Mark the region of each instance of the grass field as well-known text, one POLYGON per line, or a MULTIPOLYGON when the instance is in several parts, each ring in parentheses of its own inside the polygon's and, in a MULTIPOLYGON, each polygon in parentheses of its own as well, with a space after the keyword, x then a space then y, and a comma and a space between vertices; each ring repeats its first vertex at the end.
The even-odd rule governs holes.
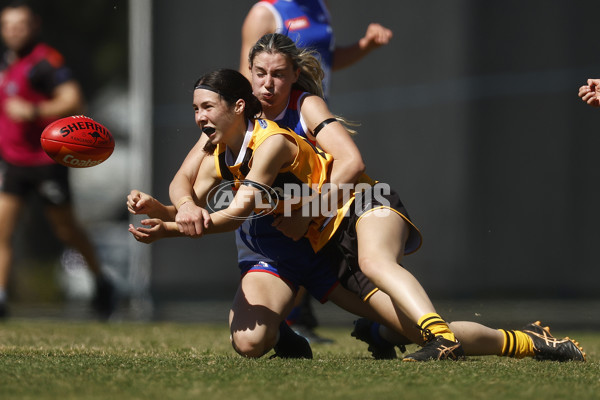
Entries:
POLYGON ((227 327, 223 325, 168 323, 121 323, 109 324, 20 319, 0 323, 0 399, 245 399, 314 399, 465 399, 600 399, 600 332, 552 332, 558 335, 569 335, 579 340, 589 356, 587 363, 559 363, 509 359, 497 357, 471 357, 462 362, 402 363, 397 361, 378 361, 371 359, 364 345, 348 335, 350 328, 320 328, 319 333, 336 340, 334 344, 313 345, 314 360, 245 359, 234 353, 230 346, 227 327))

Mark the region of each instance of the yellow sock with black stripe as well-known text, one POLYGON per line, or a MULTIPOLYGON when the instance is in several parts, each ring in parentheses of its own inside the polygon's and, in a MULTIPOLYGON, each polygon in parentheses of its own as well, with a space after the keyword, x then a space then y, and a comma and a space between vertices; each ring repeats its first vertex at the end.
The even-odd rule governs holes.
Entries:
POLYGON ((516 358, 521 358, 534 356, 533 340, 525 333, 517 330, 508 330, 500 329, 498 330, 504 334, 504 342, 500 356, 504 356, 516 358))
POLYGON ((456 341, 454 334, 450 329, 447 323, 436 313, 429 313, 424 315, 419 319, 418 324, 422 331, 428 330, 435 336, 441 336, 447 339, 452 341, 456 341))

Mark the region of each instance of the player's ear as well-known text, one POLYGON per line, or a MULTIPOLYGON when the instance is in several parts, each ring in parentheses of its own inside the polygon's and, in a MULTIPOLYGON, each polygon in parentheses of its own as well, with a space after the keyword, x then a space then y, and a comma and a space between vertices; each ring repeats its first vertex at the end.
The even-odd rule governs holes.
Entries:
POLYGON ((238 99, 236 102, 234 110, 236 114, 243 114, 245 109, 245 101, 242 99, 238 99))

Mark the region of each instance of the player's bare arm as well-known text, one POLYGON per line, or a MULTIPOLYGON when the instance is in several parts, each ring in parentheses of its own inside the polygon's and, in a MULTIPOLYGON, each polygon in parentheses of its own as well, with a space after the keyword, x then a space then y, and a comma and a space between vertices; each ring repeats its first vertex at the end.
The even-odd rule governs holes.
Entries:
POLYGON ((207 224, 206 218, 207 212, 201 208, 199 198, 194 190, 194 186, 198 176, 203 161, 213 157, 207 157, 207 153, 203 149, 207 141, 207 135, 201 135, 198 141, 186 157, 180 168, 173 179, 169 187, 169 192, 171 200, 177 210, 175 220, 178 224, 182 233, 191 236, 201 235, 204 228, 207 224))
MULTIPOLYGON (((359 150, 348 132, 340 122, 331 122, 320 129, 316 137, 311 134, 322 122, 335 117, 328 108, 324 100, 317 96, 308 96, 303 100, 301 111, 309 129, 309 139, 316 141, 320 148, 333 156, 333 161, 330 179, 333 187, 345 184, 354 184, 365 170, 365 165, 359 150)), ((305 234, 312 219, 309 217, 309 213, 302 213, 298 210, 288 217, 278 216, 272 224, 283 233, 294 240, 298 240, 305 234)), ((328 201, 333 192, 329 191, 321 201, 328 201)))
POLYGON ((169 186, 169 196, 172 204, 177 204, 179 200, 187 196, 191 196, 193 192, 193 186, 199 171, 202 161, 207 154, 203 149, 208 139, 206 135, 201 135, 199 139, 187 155, 171 182, 169 186))
MULTIPOLYGON (((214 156, 209 156, 203 158, 195 177, 194 192, 194 196, 199 203, 193 205, 201 212, 201 217, 199 220, 202 226, 198 233, 182 230, 176 220, 177 211, 175 206, 168 206, 171 217, 166 219, 158 218, 150 218, 140 221, 142 227, 136 227, 130 224, 128 229, 135 239, 143 243, 151 243, 163 238, 176 237, 198 237, 202 235, 205 229, 210 223, 210 216, 207 210, 201 207, 205 206, 210 189, 219 182, 214 164, 214 156)), ((130 205, 130 201, 134 204, 141 196, 133 191, 128 198, 128 209, 130 205)))
MULTIPOLYGON (((280 170, 293 162, 298 150, 296 144, 294 143, 284 135, 274 135, 265 140, 255 151, 250 171, 246 177, 247 180, 253 182, 263 185, 270 186, 274 181, 280 170)), ((257 198, 256 193, 259 189, 255 188, 254 186, 242 184, 235 197, 232 203, 228 208, 211 214, 211 225, 206 231, 206 233, 216 233, 230 231, 237 229, 246 217, 248 217, 257 206, 256 202, 257 198)))
MULTIPOLYGON (((297 151, 297 146, 283 135, 274 135, 263 142, 254 152, 253 163, 250 171, 246 178, 250 181, 265 185, 271 185, 275 179, 280 169, 290 164, 295 158, 297 151)), ((242 185, 231 203, 226 209, 210 214, 210 225, 203 230, 202 234, 208 234, 226 232, 237 229, 246 217, 248 217, 257 206, 255 193, 258 189, 249 185, 242 185)), ((148 243, 146 236, 153 234, 159 238, 168 237, 174 237, 182 235, 176 223, 157 220, 143 220, 141 224, 150 226, 150 228, 136 228, 130 227, 129 231, 140 241, 148 243)), ((199 179, 212 179, 205 175, 210 172, 203 166, 199 172, 199 179)))
POLYGON ((249 68, 249 62, 248 58, 249 52, 252 47, 263 35, 275 32, 276 28, 276 22, 272 12, 262 5, 257 5, 252 7, 245 19, 242 28, 242 40, 239 72, 243 74, 248 80, 251 80, 251 76, 249 68))
POLYGON ((136 215, 146 215, 151 218, 158 218, 165 221, 174 221, 176 210, 174 206, 170 205, 165 205, 150 195, 134 188, 127 197, 127 208, 130 213, 136 215))
POLYGON ((307 96, 304 100, 301 106, 302 115, 306 122, 309 130, 309 139, 316 140, 319 147, 329 154, 333 156, 334 161, 330 179, 332 184, 351 183, 355 183, 365 170, 365 166, 360 151, 352 138, 343 125, 339 122, 335 122, 329 123, 319 130, 317 136, 312 135, 316 128, 324 121, 335 117, 333 116, 324 100, 317 96, 307 96))
POLYGON ((68 81, 56 87, 51 98, 36 104, 15 96, 7 99, 4 110, 10 118, 16 121, 32 121, 40 117, 51 118, 61 118, 69 115, 80 114, 83 112, 83 96, 79 85, 74 81, 68 81))
POLYGON ((357 62, 373 50, 384 45, 387 45, 392 38, 393 32, 389 29, 377 23, 370 23, 363 37, 359 41, 349 46, 335 48, 332 70, 336 71, 348 67, 357 62))

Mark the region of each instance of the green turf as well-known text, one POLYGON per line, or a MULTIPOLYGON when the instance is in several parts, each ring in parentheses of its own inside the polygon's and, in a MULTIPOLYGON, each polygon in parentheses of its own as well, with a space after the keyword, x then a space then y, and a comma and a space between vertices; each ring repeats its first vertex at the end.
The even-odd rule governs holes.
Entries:
POLYGON ((318 333, 336 340, 334 344, 313 346, 315 356, 314 360, 245 359, 235 354, 230 346, 227 326, 165 323, 122 323, 112 324, 27 320, 10 320, 0 325, 0 399, 229 399, 312 399, 420 399, 600 399, 600 333, 554 332, 575 337, 588 353, 588 363, 537 362, 530 359, 518 360, 495 357, 470 357, 466 362, 402 363, 397 361, 377 361, 370 358, 365 346, 349 336, 350 328, 321 328, 318 333))

